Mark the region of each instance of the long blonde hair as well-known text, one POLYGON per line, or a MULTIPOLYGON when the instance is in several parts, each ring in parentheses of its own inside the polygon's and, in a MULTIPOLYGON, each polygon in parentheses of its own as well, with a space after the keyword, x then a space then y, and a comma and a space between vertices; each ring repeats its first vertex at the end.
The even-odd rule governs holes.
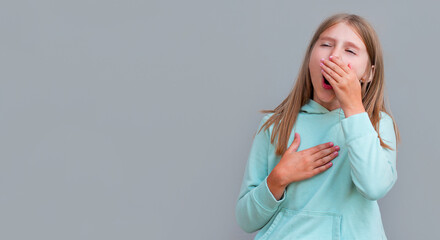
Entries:
POLYGON ((313 87, 311 82, 311 78, 308 66, 312 50, 321 33, 330 27, 338 23, 344 22, 353 28, 358 33, 365 44, 370 61, 369 61, 366 74, 369 74, 372 65, 376 65, 372 81, 361 83, 363 106, 368 114, 374 128, 378 133, 381 147, 393 150, 389 145, 385 144, 380 136, 379 131, 380 111, 387 113, 393 121, 394 128, 396 135, 396 152, 397 150, 397 145, 400 141, 400 134, 394 119, 390 111, 386 108, 384 100, 384 86, 385 88, 383 55, 378 36, 372 26, 363 18, 355 14, 339 13, 326 18, 320 25, 313 36, 308 46, 302 65, 298 74, 297 79, 290 93, 279 106, 272 110, 260 110, 261 113, 274 113, 261 127, 258 132, 274 124, 271 140, 272 145, 277 138, 275 153, 277 155, 283 155, 287 148, 288 140, 300 110, 302 106, 306 104, 309 99, 313 97, 313 87))

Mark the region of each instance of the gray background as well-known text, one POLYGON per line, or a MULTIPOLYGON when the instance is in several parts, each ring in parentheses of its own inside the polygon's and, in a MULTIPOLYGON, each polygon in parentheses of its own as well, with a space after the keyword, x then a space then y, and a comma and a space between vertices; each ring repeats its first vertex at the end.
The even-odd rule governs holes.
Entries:
POLYGON ((388 195, 379 201, 386 233, 389 239, 434 239, 437 235, 440 197, 438 183, 439 156, 438 93, 439 22, 438 5, 429 0, 406 2, 374 1, 243 1, 232 0, 212 1, 77 1, 11 1, 0 3, 1 56, 0 115, 0 239, 252 239, 255 234, 245 233, 236 225, 234 211, 253 135, 262 116, 257 110, 275 108, 287 95, 293 85, 308 42, 320 22, 331 14, 344 11, 361 15, 372 23, 379 35, 384 49, 387 91, 390 106, 400 128, 402 139, 398 155, 398 181, 388 195))

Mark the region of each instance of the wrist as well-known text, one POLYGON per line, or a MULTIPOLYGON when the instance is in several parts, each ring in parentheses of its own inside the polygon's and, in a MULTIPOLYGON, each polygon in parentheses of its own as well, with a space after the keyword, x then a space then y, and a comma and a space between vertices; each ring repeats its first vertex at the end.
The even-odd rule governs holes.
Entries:
POLYGON ((286 181, 282 172, 275 168, 274 168, 270 174, 269 175, 267 181, 271 186, 284 189, 288 184, 286 181))
POLYGON ((361 113, 366 112, 366 111, 363 105, 359 105, 361 106, 357 106, 343 109, 345 116, 345 118, 347 118, 353 115, 361 113))

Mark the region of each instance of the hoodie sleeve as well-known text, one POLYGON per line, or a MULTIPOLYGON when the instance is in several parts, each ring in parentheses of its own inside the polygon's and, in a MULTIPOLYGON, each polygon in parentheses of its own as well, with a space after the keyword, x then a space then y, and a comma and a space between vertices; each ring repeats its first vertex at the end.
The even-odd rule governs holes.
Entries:
MULTIPOLYGON (((238 224, 244 231, 249 233, 254 232, 260 229, 271 219, 281 203, 285 200, 286 190, 280 200, 277 200, 270 191, 267 184, 268 168, 268 152, 270 141, 270 137, 269 128, 265 131, 261 131, 255 135, 245 169, 244 175, 235 211, 238 224)), ((261 121, 257 130, 258 132, 259 129, 269 117, 269 115, 265 115, 261 121)))
POLYGON ((356 114, 342 120, 342 127, 345 137, 351 169, 351 177, 358 191, 367 199, 374 201, 384 197, 390 191, 397 179, 396 162, 396 137, 392 118, 387 114, 381 111, 382 117, 379 124, 379 132, 383 141, 395 150, 392 150, 382 147, 378 135, 371 122, 367 112, 356 114))

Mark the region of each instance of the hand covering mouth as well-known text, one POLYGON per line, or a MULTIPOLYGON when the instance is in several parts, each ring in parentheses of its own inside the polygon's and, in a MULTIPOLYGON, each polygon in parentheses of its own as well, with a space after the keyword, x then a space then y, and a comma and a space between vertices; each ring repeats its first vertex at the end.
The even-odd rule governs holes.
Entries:
POLYGON ((322 76, 324 80, 324 83, 328 85, 331 85, 328 81, 324 76, 322 76))

